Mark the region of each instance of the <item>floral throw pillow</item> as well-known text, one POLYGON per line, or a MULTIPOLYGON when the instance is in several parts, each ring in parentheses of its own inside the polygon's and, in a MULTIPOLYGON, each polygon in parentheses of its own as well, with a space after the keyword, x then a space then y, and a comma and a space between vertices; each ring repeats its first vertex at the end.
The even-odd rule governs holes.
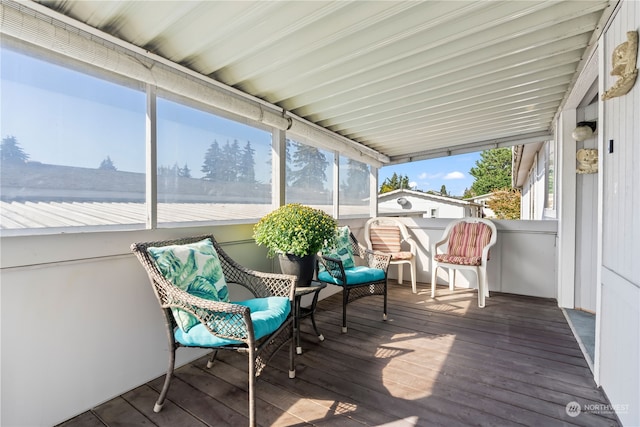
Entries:
MULTIPOLYGON (((181 289, 195 296, 210 300, 228 302, 229 298, 228 291, 219 258, 210 239, 206 239, 201 241, 189 244, 160 247, 149 247, 148 252, 154 260, 159 270, 168 280, 181 289)), ((185 333, 200 322, 193 315, 181 309, 173 308, 172 311, 177 324, 185 333)))
POLYGON ((355 263, 353 251, 350 239, 350 230, 348 226, 344 226, 337 229, 336 233, 335 246, 329 248, 325 247, 322 252, 327 257, 337 258, 341 260, 345 269, 355 267, 355 263))

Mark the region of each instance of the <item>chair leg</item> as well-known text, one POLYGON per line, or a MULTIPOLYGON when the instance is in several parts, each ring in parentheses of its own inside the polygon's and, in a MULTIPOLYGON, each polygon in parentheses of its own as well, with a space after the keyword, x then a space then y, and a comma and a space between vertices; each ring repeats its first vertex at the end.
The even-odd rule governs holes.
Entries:
POLYGON ((348 290, 346 286, 343 286, 343 321, 341 333, 347 333, 346 314, 348 299, 349 290, 348 290))
MULTIPOLYGON (((295 366, 295 354, 297 349, 294 349, 294 348, 296 344, 293 336, 292 335, 291 339, 289 351, 289 377, 290 379, 294 379, 296 375, 295 366)), ((291 334, 295 335, 295 330, 293 330, 291 334)))
POLYGON ((482 269, 478 268, 476 271, 478 283, 478 305, 481 309, 485 307, 485 288, 484 275, 482 269))
POLYGON ((452 269, 450 268, 448 269, 449 273, 449 287, 452 292, 455 288, 456 269, 452 269))
POLYGON ((386 321, 388 316, 387 312, 388 294, 387 290, 388 286, 387 287, 388 281, 386 281, 384 285, 384 294, 383 313, 383 321, 386 321))
POLYGON ((438 266, 436 262, 434 260, 433 263, 432 268, 431 287, 431 298, 435 298, 436 283, 438 266))
POLYGON ((216 357, 217 353, 218 350, 214 350, 211 354, 211 355, 208 361, 206 366, 208 370, 209 369, 212 367, 216 357))
POLYGON ((402 284, 403 282, 403 268, 404 264, 401 263, 397 265, 398 269, 398 284, 402 284))
POLYGON ((163 387, 153 409, 155 413, 160 412, 164 404, 165 399, 169 389, 170 384, 173 374, 175 366, 175 346, 173 346, 172 350, 170 353, 170 359, 168 368, 163 387))
POLYGON ((248 371, 249 389, 249 427, 256 427, 256 417, 255 384, 256 380, 255 371, 255 349, 253 345, 250 345, 249 350, 249 357, 248 355, 249 363, 248 371))
POLYGON ((415 262, 411 262, 413 263, 410 263, 411 273, 412 287, 412 291, 415 295, 417 293, 416 280, 416 266, 415 262))

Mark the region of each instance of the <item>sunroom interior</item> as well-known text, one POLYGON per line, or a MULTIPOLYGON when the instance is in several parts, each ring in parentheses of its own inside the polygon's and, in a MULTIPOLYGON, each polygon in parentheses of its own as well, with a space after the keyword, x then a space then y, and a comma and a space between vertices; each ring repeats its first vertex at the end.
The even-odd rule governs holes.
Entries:
MULTIPOLYGON (((640 425, 640 264, 633 261, 640 252, 640 169, 634 166, 640 162, 640 84, 626 94, 603 101, 601 97, 619 78, 611 73, 613 52, 640 24, 640 5, 631 0, 406 2, 188 1, 109 2, 1 0, 2 139, 13 138, 27 157, 21 165, 2 163, 0 201, 1 425, 47 426, 61 423, 159 377, 166 369, 166 344, 149 281, 129 250, 131 243, 212 233, 238 262, 260 271, 278 271, 278 266, 252 238, 253 225, 264 215, 284 203, 297 202, 323 209, 362 238, 366 220, 378 215, 379 169, 393 165, 502 147, 513 147, 514 184, 522 189, 523 221, 496 220, 498 239, 488 267, 489 289, 501 297, 539 298, 563 309, 580 309, 596 316, 588 366, 596 389, 608 398, 607 407, 583 408, 583 412, 609 411, 602 424, 640 425), (233 151, 249 156, 253 169, 236 172, 236 180, 215 175, 233 151), (598 173, 576 174, 576 150, 598 149, 598 173), (315 179, 303 179, 297 162, 311 147, 323 156, 313 161, 315 179), (597 121, 597 131, 590 140, 576 143, 571 132, 584 120, 597 121)), ((401 217, 417 243, 418 304, 445 304, 430 298, 430 248, 449 222, 448 218, 401 217)), ((321 305, 330 315, 338 291, 329 287, 321 292, 321 305)), ((429 419, 406 414, 397 425, 429 425, 429 419)), ((187 365, 207 353, 179 352, 178 365, 187 365)), ((591 423, 595 420, 556 414, 555 422, 591 423)), ((390 284, 402 294, 411 284, 395 285, 396 270, 390 269, 390 284)), ((462 275, 457 284, 473 288, 473 275, 462 275)), ((490 297, 483 312, 493 309, 490 297)), ((349 334, 333 338, 349 342, 349 334)))

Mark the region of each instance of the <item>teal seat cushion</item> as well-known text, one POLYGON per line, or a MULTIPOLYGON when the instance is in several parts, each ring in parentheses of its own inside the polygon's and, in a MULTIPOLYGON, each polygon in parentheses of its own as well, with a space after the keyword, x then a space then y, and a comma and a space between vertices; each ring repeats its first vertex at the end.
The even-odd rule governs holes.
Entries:
MULTIPOLYGON (((371 268, 363 266, 357 266, 346 270, 345 271, 347 285, 353 285, 376 281, 385 280, 385 273, 382 269, 371 268)), ((326 270, 318 274, 318 279, 323 282, 332 283, 338 285, 344 285, 341 281, 331 276, 326 270)))
MULTIPOLYGON (((290 300, 286 297, 267 297, 247 300, 233 303, 251 308, 250 314, 253 324, 255 340, 257 340, 272 333, 278 329, 287 318, 291 311, 291 305, 290 300)), ((210 333, 203 324, 199 323, 187 332, 185 332, 180 328, 176 328, 174 335, 176 341, 185 346, 212 347, 218 347, 233 344, 242 344, 241 341, 220 338, 210 333)))
MULTIPOLYGON (((177 287, 195 296, 205 299, 224 302, 229 302, 228 291, 221 264, 210 238, 201 241, 182 245, 173 245, 161 247, 148 247, 148 252, 164 277, 177 287)), ((186 311, 175 308, 172 312, 178 326, 185 332, 199 323, 198 319, 186 311)))

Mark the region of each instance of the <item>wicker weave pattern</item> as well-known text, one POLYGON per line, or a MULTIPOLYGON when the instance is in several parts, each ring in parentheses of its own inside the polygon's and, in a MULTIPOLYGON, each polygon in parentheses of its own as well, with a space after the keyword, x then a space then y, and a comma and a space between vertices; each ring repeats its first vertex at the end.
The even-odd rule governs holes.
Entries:
MULTIPOLYGON (((375 281, 358 284, 349 284, 346 278, 345 270, 341 259, 324 256, 317 257, 317 262, 323 266, 329 274, 341 284, 343 295, 343 323, 342 330, 346 333, 346 308, 347 304, 355 300, 366 296, 377 295, 383 295, 383 319, 386 319, 387 313, 387 274, 391 259, 391 254, 384 253, 370 250, 358 242, 354 235, 350 233, 350 240, 354 255, 360 258, 367 267, 380 269, 385 272, 384 279, 375 281)), ((335 285, 335 283, 327 282, 330 284, 335 285)))
POLYGON ((272 296, 285 296, 292 300, 295 292, 295 277, 252 271, 238 264, 227 255, 211 235, 165 241, 132 244, 132 250, 146 269, 161 307, 165 309, 180 308, 194 315, 207 329, 211 333, 221 338, 237 340, 249 344, 253 331, 252 323, 250 319, 250 310, 246 307, 234 304, 203 299, 192 295, 176 287, 162 275, 146 250, 150 247, 158 247, 193 243, 208 238, 212 241, 220 260, 225 278, 228 283, 236 283, 244 286, 257 298, 272 296))
POLYGON ((159 304, 163 310, 170 350, 170 361, 163 388, 154 408, 154 412, 159 412, 167 395, 175 364, 175 350, 181 346, 174 338, 174 331, 177 327, 171 309, 180 308, 194 315, 206 328, 212 334, 220 338, 236 340, 243 344, 216 347, 209 363, 214 361, 217 350, 233 350, 247 355, 249 359, 249 426, 256 426, 255 381, 274 354, 287 343, 290 343, 289 354, 289 378, 295 378, 293 328, 293 314, 272 334, 256 342, 249 308, 245 306, 199 298, 179 289, 164 277, 149 254, 146 248, 193 243, 207 238, 211 240, 220 260, 223 272, 227 283, 234 283, 244 286, 257 298, 276 296, 288 297, 292 307, 294 302, 296 276, 258 272, 245 268, 231 259, 218 244, 212 235, 206 235, 172 240, 132 244, 131 249, 146 270, 159 304))

